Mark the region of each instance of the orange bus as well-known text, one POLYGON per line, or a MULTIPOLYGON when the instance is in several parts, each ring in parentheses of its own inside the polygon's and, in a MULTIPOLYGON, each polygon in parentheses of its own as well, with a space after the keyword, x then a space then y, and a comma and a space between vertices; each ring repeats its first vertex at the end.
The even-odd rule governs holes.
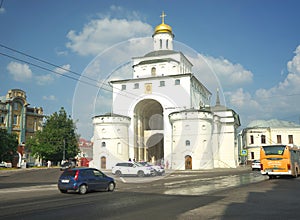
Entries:
POLYGON ((261 174, 266 175, 271 179, 277 176, 286 175, 297 177, 300 173, 300 148, 292 144, 286 145, 271 145, 261 146, 260 151, 261 174))

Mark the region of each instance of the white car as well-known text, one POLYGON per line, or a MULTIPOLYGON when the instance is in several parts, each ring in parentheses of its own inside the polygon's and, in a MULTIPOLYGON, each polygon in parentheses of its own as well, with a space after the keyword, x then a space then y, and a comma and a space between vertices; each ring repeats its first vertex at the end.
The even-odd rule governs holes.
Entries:
POLYGON ((260 170, 261 168, 260 160, 253 160, 251 166, 252 170, 260 170))
POLYGON ((150 167, 152 167, 154 170, 154 175, 163 175, 165 172, 164 167, 159 165, 154 165, 148 162, 137 162, 143 166, 150 167))
POLYGON ((112 174, 119 176, 126 175, 130 175, 142 177, 147 175, 149 176, 154 174, 154 171, 152 167, 146 167, 141 165, 137 163, 127 162, 120 162, 122 163, 118 163, 113 167, 112 168, 112 174))

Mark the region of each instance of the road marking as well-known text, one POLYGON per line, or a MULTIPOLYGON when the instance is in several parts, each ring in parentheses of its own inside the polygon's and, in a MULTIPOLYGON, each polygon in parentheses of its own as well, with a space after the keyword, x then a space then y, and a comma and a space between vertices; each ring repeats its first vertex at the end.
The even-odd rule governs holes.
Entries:
POLYGON ((46 185, 34 186, 24 187, 12 188, 8 188, 2 189, 0 190, 0 194, 8 193, 21 192, 36 191, 53 190, 57 190, 57 184, 52 184, 50 185, 46 185))

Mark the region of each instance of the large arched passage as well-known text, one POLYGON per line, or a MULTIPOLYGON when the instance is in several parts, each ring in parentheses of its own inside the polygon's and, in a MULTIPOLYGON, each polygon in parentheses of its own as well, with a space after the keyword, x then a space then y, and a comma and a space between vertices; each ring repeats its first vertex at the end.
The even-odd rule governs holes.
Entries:
POLYGON ((163 109, 161 105, 158 101, 151 99, 146 99, 141 101, 135 106, 134 113, 134 158, 138 161, 149 161, 156 162, 163 158, 164 156, 163 132, 164 128, 163 117, 163 109))

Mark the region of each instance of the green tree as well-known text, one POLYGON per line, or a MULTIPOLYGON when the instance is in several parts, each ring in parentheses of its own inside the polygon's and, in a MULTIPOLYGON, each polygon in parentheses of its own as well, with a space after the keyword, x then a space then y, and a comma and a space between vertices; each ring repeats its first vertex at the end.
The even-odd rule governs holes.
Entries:
POLYGON ((16 152, 18 144, 18 142, 16 134, 10 134, 6 132, 8 131, 4 129, 0 129, 0 162, 3 161, 9 162, 8 161, 12 162, 14 153, 16 152))
POLYGON ((75 123, 73 121, 70 116, 66 116, 68 115, 62 106, 58 113, 56 112, 51 115, 46 117, 46 120, 43 126, 43 130, 36 133, 35 137, 27 141, 26 146, 30 148, 30 150, 34 156, 44 160, 50 160, 54 162, 58 162, 64 159, 74 158, 79 152, 78 143, 79 136, 75 133, 76 129, 75 123))

